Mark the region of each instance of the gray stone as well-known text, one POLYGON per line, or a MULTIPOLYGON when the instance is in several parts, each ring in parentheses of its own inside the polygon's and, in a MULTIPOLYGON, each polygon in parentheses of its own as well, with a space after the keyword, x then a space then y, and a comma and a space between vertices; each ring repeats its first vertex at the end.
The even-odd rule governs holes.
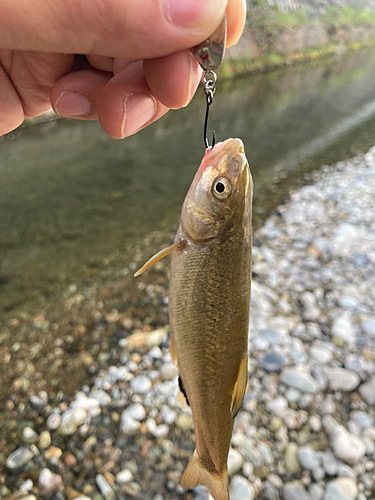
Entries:
POLYGON ((101 493, 106 500, 114 500, 115 498, 115 493, 111 486, 108 483, 105 478, 102 474, 97 474, 95 479, 98 487, 101 492, 101 493))
POLYGON ((46 424, 49 430, 56 430, 61 424, 61 418, 60 414, 56 413, 52 413, 48 418, 46 424))
POLYGON ((45 496, 51 493, 60 487, 62 483, 62 478, 60 475, 52 473, 48 468, 44 468, 41 472, 39 477, 38 484, 38 488, 40 496, 45 496))
POLYGON ((90 392, 88 397, 96 399, 101 407, 105 407, 109 405, 111 402, 111 397, 104 391, 100 389, 99 390, 90 392))
POLYGON ((131 381, 131 387, 135 393, 140 394, 145 394, 151 390, 152 384, 152 383, 149 377, 145 375, 140 375, 136 377, 131 381))
POLYGON ((248 482, 244 477, 240 476, 233 476, 230 486, 230 500, 253 500, 255 496, 255 491, 253 485, 248 482))
POLYGON ((327 475, 333 476, 337 474, 338 466, 337 461, 334 455, 331 451, 328 451, 321 453, 321 458, 322 464, 325 470, 327 475))
POLYGON ((324 364, 330 362, 332 359, 332 355, 331 351, 321 346, 315 345, 317 346, 312 346, 309 351, 311 356, 317 361, 324 364))
POLYGON ((351 497, 350 497, 343 492, 340 487, 335 484, 334 482, 329 482, 331 483, 328 483, 324 497, 324 500, 351 500, 351 497))
POLYGON ((298 457, 301 464, 304 469, 312 471, 317 467, 320 465, 320 459, 319 454, 309 447, 305 446, 299 448, 298 455, 298 457))
POLYGON ((371 337, 374 337, 375 335, 375 318, 373 317, 368 317, 368 318, 363 321, 362 320, 361 327, 365 334, 371 337))
POLYGON ((59 428, 59 432, 63 435, 72 435, 77 431, 78 427, 82 425, 85 421, 87 417, 87 413, 85 409, 80 407, 77 407, 66 410, 63 414, 61 418, 61 423, 59 428))
POLYGON ((303 392, 308 392, 314 394, 319 391, 319 385, 317 381, 307 373, 297 368, 284 368, 281 374, 280 381, 289 386, 300 390, 303 392))
POLYGON ((244 461, 244 460, 242 456, 236 449, 230 448, 228 458, 228 472, 230 476, 235 474, 239 471, 240 471, 243 465, 244 461))
POLYGON ((304 487, 299 483, 299 482, 295 481, 294 482, 288 483, 284 485, 283 492, 283 499, 286 500, 311 500, 311 498, 304 487))
POLYGON ((308 489, 311 499, 312 500, 320 500, 322 499, 324 495, 324 491, 322 487, 316 483, 311 483, 308 489))
POLYGON ((358 437, 353 434, 349 433, 343 426, 338 426, 332 433, 331 437, 332 447, 336 456, 347 463, 353 465, 357 463, 365 454, 366 449, 364 444, 358 437))
POLYGON ((284 357, 280 354, 276 352, 272 352, 268 354, 262 359, 262 368, 267 371, 270 372, 277 372, 281 370, 284 366, 285 365, 285 361, 284 357))
POLYGON ((333 337, 337 337, 348 343, 353 344, 356 342, 356 333, 355 329, 351 320, 351 314, 348 312, 346 312, 334 320, 331 331, 333 337))
POLYGON ((367 404, 371 405, 375 405, 375 375, 370 381, 360 386, 359 391, 361 395, 367 404))
POLYGON ((360 381, 359 377, 357 373, 340 367, 327 367, 325 370, 327 376, 330 384, 333 390, 351 391, 355 389, 359 385, 360 381))
POLYGON ((345 359, 345 368, 346 368, 353 371, 358 373, 362 373, 365 371, 366 367, 366 363, 365 359, 361 356, 360 356, 353 354, 349 354, 345 359))
POLYGON ((117 473, 116 476, 116 482, 119 484, 124 484, 129 482, 132 481, 133 477, 133 475, 131 471, 127 469, 123 469, 123 470, 117 473))
POLYGON ((351 478, 345 477, 341 477, 331 482, 342 490, 341 491, 345 493, 348 497, 354 500, 357 498, 358 494, 358 488, 356 482, 351 478))
POLYGON ((11 470, 16 470, 22 468, 32 460, 35 454, 27 447, 20 447, 8 456, 6 463, 7 468, 11 470))

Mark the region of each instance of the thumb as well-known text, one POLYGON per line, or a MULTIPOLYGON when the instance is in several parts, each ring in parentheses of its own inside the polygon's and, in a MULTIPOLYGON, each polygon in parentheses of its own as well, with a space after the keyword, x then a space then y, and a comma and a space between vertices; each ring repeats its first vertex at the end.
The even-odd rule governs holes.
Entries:
POLYGON ((46 0, 0 0, 0 48, 5 49, 42 51, 77 54, 93 54, 114 57, 129 57, 139 59, 161 57, 177 51, 192 47, 211 35, 224 16, 228 0, 46 0))

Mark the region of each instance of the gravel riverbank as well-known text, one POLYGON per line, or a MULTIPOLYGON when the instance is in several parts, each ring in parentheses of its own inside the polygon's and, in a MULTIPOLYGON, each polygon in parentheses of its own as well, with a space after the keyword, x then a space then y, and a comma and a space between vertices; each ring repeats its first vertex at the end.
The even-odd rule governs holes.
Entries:
MULTIPOLYGON (((273 499, 298 500, 363 500, 375 497, 375 151, 375 147, 364 156, 322 168, 311 186, 302 188, 274 213, 254 236, 250 342, 250 382, 243 406, 236 420, 229 460, 231 479, 231 500, 273 499)), ((115 498, 153 500, 208 498, 203 488, 185 494, 179 484, 182 472, 194 448, 194 436, 191 415, 180 408, 175 399, 177 370, 171 361, 168 349, 168 325, 152 330, 145 316, 143 325, 114 309, 103 312, 103 297, 87 297, 74 289, 65 302, 72 308, 95 309, 96 331, 109 327, 113 330, 111 348, 92 357, 85 353, 84 360, 92 379, 72 400, 65 396, 63 386, 53 396, 41 390, 24 401, 19 388, 7 402, 7 411, 13 422, 13 452, 6 456, 6 464, 0 475, 0 495, 11 500, 44 498, 110 500, 115 498)), ((162 263, 145 278, 140 277, 137 286, 143 291, 145 307, 162 308, 159 319, 164 317, 166 306, 166 266, 162 263)), ((57 353, 63 349, 61 341, 56 344, 57 353)), ((88 328, 81 324, 82 335, 88 328)))

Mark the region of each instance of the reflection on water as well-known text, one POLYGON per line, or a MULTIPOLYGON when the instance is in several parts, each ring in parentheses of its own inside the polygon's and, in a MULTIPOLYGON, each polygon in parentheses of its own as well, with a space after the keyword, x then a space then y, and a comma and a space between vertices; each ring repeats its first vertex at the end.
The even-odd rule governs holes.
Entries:
MULTIPOLYGON (((1 178, 0 201, 0 320, 7 321, 23 309, 32 313, 55 299, 70 285, 80 279, 90 281, 90 276, 105 265, 105 259, 110 255, 130 252, 149 232, 163 230, 166 235, 177 222, 182 201, 203 155, 203 132, 204 98, 201 91, 187 109, 170 113, 156 124, 139 134, 123 141, 117 141, 106 136, 97 123, 65 121, 40 125, 11 134, 0 143, 0 168, 1 178)), ((295 68, 228 83, 216 93, 209 124, 215 128, 218 141, 233 136, 241 137, 245 144, 255 183, 255 225, 261 223, 272 208, 279 204, 291 188, 304 181, 304 174, 324 163, 330 163, 365 150, 375 142, 375 52, 369 51, 326 61, 313 67, 295 68)))

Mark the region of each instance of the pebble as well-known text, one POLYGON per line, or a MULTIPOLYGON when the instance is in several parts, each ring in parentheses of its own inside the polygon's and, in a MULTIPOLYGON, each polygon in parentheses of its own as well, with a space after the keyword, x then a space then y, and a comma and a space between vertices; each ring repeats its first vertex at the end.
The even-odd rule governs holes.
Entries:
POLYGON ((292 442, 287 445, 285 452, 284 458, 285 462, 285 466, 287 471, 292 474, 298 474, 301 470, 301 465, 299 459, 299 447, 296 443, 292 442))
POLYGON ((332 352, 329 350, 321 346, 312 346, 309 352, 313 359, 323 364, 329 363, 332 359, 332 352))
POLYGON ((284 357, 280 354, 276 352, 272 352, 268 354, 262 359, 262 368, 268 372, 277 372, 281 370, 284 366, 285 365, 285 361, 284 357))
POLYGON ((61 423, 58 430, 63 435, 72 435, 77 431, 78 427, 82 425, 85 421, 87 417, 87 412, 84 408, 78 407, 74 407, 64 412, 61 418, 61 423))
POLYGON ((242 456, 236 449, 230 448, 228 458, 228 472, 230 476, 235 474, 239 471, 240 471, 243 465, 244 461, 244 460, 242 456))
POLYGON ((43 449, 48 448, 51 444, 51 433, 50 435, 49 431, 42 431, 40 435, 38 440, 39 448, 43 449))
POLYGON ((362 329, 365 334, 371 337, 375 337, 375 317, 368 317, 368 318, 362 321, 361 326, 362 329))
POLYGON ((33 488, 33 481, 31 479, 27 479, 20 487, 20 490, 23 491, 31 491, 33 488))
POLYGON ((303 446, 299 448, 298 455, 299 460, 301 464, 304 469, 312 471, 317 467, 320 465, 320 458, 317 452, 316 452, 309 447, 305 446, 303 446))
POLYGON ((106 500, 114 500, 115 498, 115 493, 111 486, 110 486, 105 478, 103 474, 97 474, 95 478, 96 483, 101 493, 106 500))
POLYGON ((336 479, 331 483, 335 485, 350 498, 354 500, 357 498, 359 491, 358 493, 358 488, 356 483, 353 479, 346 477, 341 477, 337 479, 336 479))
POLYGON ((23 440, 26 444, 27 443, 31 444, 36 442, 38 438, 38 434, 35 431, 35 430, 30 427, 26 426, 23 430, 23 440))
POLYGON ((140 375, 136 377, 131 381, 131 387, 135 393, 140 394, 145 394, 149 392, 152 386, 152 383, 149 377, 145 375, 140 375))
POLYGON ((337 457, 342 460, 351 465, 356 464, 365 454, 366 449, 364 443, 358 437, 353 434, 349 433, 343 426, 338 426, 333 432, 331 436, 332 446, 334 452, 337 457))
POLYGON ((231 481, 230 488, 230 500, 253 500, 255 497, 255 493, 254 486, 247 481, 244 477, 238 475, 233 477, 231 481))
POLYGON ((124 484, 129 482, 132 481, 133 477, 133 475, 131 471, 127 469, 123 469, 123 470, 117 473, 116 476, 116 482, 119 484, 124 484))
POLYGON ((98 391, 93 391, 89 393, 89 397, 95 399, 99 402, 100 407, 104 407, 108 406, 111 402, 111 397, 105 391, 101 390, 96 390, 98 391))
POLYGON ((359 391, 361 395, 364 399, 369 405, 374 405, 375 403, 375 375, 371 380, 364 384, 360 386, 359 391))
POLYGON ((317 381, 307 373, 297 368, 284 368, 281 374, 280 381, 289 386, 301 390, 302 392, 317 393, 319 389, 319 385, 317 381))
POLYGON ((8 456, 6 463, 7 468, 11 470, 16 470, 21 468, 28 464, 34 457, 34 453, 29 448, 25 447, 20 447, 8 456))
POLYGON ((171 363, 164 363, 160 368, 160 373, 164 381, 165 380, 171 380, 178 375, 178 369, 175 364, 171 363))
POLYGON ((41 472, 38 481, 38 488, 40 496, 46 496, 60 487, 62 483, 62 478, 60 475, 52 473, 48 468, 44 468, 41 472))
POLYGON ((345 391, 352 391, 359 385, 360 381, 358 374, 354 372, 344 368, 338 367, 331 367, 324 369, 330 384, 333 390, 338 391, 340 390, 345 391))
POLYGON ((349 312, 345 312, 334 320, 331 331, 333 337, 337 337, 350 344, 355 344, 356 340, 356 333, 355 329, 351 320, 351 315, 349 312))
POLYGON ((52 413, 48 418, 46 422, 46 424, 49 430, 54 430, 58 429, 61 424, 61 418, 60 414, 56 413, 52 413))
POLYGON ((286 500, 311 500, 310 496, 302 485, 296 481, 294 482, 288 483, 284 485, 283 490, 283 499, 286 500))

